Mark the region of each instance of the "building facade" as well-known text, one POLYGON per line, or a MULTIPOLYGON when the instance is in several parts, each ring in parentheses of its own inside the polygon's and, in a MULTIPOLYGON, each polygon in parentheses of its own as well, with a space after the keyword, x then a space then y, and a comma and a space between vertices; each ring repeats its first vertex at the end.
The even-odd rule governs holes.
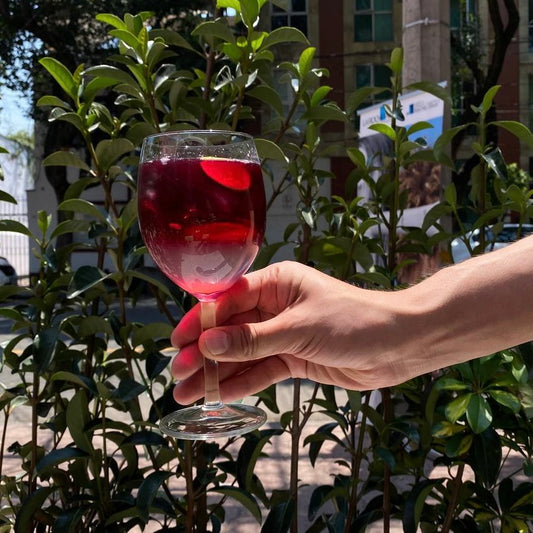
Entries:
MULTIPOLYGON (((480 68, 486 68, 493 52, 495 38, 487 1, 476 0, 457 0, 426 2, 415 0, 290 0, 290 9, 286 13, 276 8, 271 13, 272 28, 286 23, 294 25, 306 33, 311 43, 316 46, 319 66, 327 68, 331 74, 327 83, 333 87, 331 96, 344 108, 349 95, 358 88, 370 85, 385 86, 389 84, 390 75, 386 65, 393 49, 400 46, 404 49, 404 83, 425 80, 436 82, 445 81, 457 92, 475 90, 474 83, 453 60, 453 55, 450 50, 452 33, 473 32, 480 68)), ((515 0, 520 16, 519 27, 507 51, 498 83, 502 86, 495 100, 498 120, 517 120, 533 129, 533 0, 515 0)), ((507 163, 515 162, 526 171, 533 174, 533 152, 528 146, 521 143, 503 130, 498 139, 507 163)), ((329 126, 325 138, 333 142, 350 142, 357 133, 356 121, 346 128, 339 124, 329 126)), ((342 162, 332 161, 333 170, 341 170, 342 162)), ((465 147, 458 155, 459 160, 469 152, 465 147)), ((459 94, 454 100, 457 106, 463 105, 459 94)), ((444 126, 452 124, 450 116, 444 126)))

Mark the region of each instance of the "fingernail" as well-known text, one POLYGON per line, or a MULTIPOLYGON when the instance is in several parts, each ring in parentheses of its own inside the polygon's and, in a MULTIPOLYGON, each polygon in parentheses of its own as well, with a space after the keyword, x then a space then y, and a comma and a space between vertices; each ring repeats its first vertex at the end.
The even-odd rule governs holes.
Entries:
POLYGON ((213 355, 219 355, 223 354, 228 351, 229 345, 229 340, 228 336, 224 331, 218 330, 213 330, 205 332, 205 345, 209 352, 213 355))

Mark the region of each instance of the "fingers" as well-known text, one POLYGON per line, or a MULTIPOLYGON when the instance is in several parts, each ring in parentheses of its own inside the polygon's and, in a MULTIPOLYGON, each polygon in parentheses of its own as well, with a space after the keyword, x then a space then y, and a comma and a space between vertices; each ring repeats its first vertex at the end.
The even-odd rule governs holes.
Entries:
POLYGON ((279 358, 271 358, 262 360, 250 367, 242 373, 237 375, 233 374, 221 382, 220 387, 222 401, 229 402, 237 400, 258 392, 273 384, 291 377, 291 373, 287 365, 279 358))
POLYGON ((172 361, 171 368, 171 375, 177 380, 183 380, 188 378, 194 374, 194 373, 203 368, 203 357, 196 344, 189 344, 189 345, 181 349, 175 356, 172 361))
POLYGON ((200 315, 200 305, 197 304, 183 316, 171 335, 171 344, 178 349, 189 344, 197 339, 202 331, 200 315))
MULTIPOLYGON (((237 364, 221 364, 219 368, 220 392, 222 401, 229 402, 237 400, 262 390, 273 384, 291 377, 291 373, 289 368, 282 358, 269 358, 255 363, 247 367, 237 364)), ((203 396, 204 381, 202 369, 184 381, 176 384, 173 392, 175 400, 182 405, 190 404, 203 396)))
MULTIPOLYGON (((254 296, 249 294, 246 280, 240 280, 215 302, 215 321, 218 326, 228 321, 235 323, 251 320, 252 321, 259 320, 258 314, 254 308, 257 302, 254 296)), ((201 304, 197 304, 184 315, 172 333, 171 338, 171 342, 174 347, 179 348, 196 341, 202 332, 201 315, 201 304)))
POLYGON ((212 328, 202 333, 198 342, 199 349, 205 356, 220 361, 249 361, 280 354, 298 354, 306 341, 301 329, 301 321, 298 316, 299 312, 288 311, 282 314, 261 322, 252 322, 234 325, 212 328))
MULTIPOLYGON (((288 306, 297 295, 300 286, 301 280, 313 270, 290 262, 275 264, 258 271, 252 272, 244 276, 216 300, 216 325, 222 325, 229 321, 235 322, 237 316, 242 323, 245 316, 247 321, 261 321, 276 315, 288 306)), ((174 346, 179 348, 195 341, 201 333, 200 316, 200 308, 198 304, 184 316, 174 331, 171 339, 174 346)))

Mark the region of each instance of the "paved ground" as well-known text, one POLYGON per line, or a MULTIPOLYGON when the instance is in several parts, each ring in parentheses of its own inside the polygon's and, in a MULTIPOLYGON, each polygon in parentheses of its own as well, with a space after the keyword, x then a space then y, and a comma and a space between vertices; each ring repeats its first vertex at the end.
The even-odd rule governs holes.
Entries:
MULTIPOLYGON (((331 444, 325 444, 321 452, 317 468, 313 468, 308 457, 308 448, 303 446, 302 440, 299 467, 300 487, 299 530, 305 532, 309 523, 306 512, 310 496, 316 486, 332 483, 332 476, 344 470, 337 462, 342 456, 342 450, 331 444)), ((272 444, 265 448, 268 457, 261 457, 258 462, 257 472, 268 494, 274 489, 287 489, 290 476, 290 438, 285 435, 272 439, 272 444)), ((227 518, 222 530, 225 533, 259 533, 261 527, 242 507, 229 501, 226 506, 227 518)), ((8 429, 8 442, 26 442, 29 438, 29 421, 27 411, 21 408, 15 410, 8 429)), ((150 322, 157 321, 159 317, 150 302, 143 302, 130 319, 150 322)), ((292 386, 283 384, 278 391, 278 401, 282 412, 289 409, 292 404, 292 386)), ((322 415, 312 417, 307 425, 304 436, 315 431, 325 420, 322 415)), ((3 465, 4 474, 16 473, 19 464, 6 454, 3 465)), ((0 343, 11 337, 6 321, 0 319, 0 343)), ((376 533, 383 530, 382 524, 377 523, 366 529, 368 533, 376 533)), ((391 531, 395 533, 402 531, 401 523, 394 522, 391 531)), ((0 376, 0 383, 10 382, 10 376, 4 372, 0 376)), ((275 425, 278 421, 278 415, 270 414, 268 423, 275 425)), ((507 468, 519 468, 518 458, 516 456, 507 468)), ((433 469, 429 474, 436 477, 447 473, 433 469)), ((309 393, 311 385, 304 387, 303 398, 309 393)), ((148 528, 143 531, 150 533, 156 529, 148 528)), ((407 478, 402 483, 410 483, 407 478)))

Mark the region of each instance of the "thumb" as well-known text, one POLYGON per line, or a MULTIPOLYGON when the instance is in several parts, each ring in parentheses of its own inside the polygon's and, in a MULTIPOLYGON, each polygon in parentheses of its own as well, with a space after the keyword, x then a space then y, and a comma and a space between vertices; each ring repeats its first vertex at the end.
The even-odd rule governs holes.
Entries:
POLYGON ((287 321, 276 317, 263 322, 211 328, 203 332, 199 339, 199 347, 204 356, 219 361, 242 361, 262 358, 273 355, 294 352, 290 349, 292 337, 296 337, 296 332, 292 329, 287 327, 287 321))

